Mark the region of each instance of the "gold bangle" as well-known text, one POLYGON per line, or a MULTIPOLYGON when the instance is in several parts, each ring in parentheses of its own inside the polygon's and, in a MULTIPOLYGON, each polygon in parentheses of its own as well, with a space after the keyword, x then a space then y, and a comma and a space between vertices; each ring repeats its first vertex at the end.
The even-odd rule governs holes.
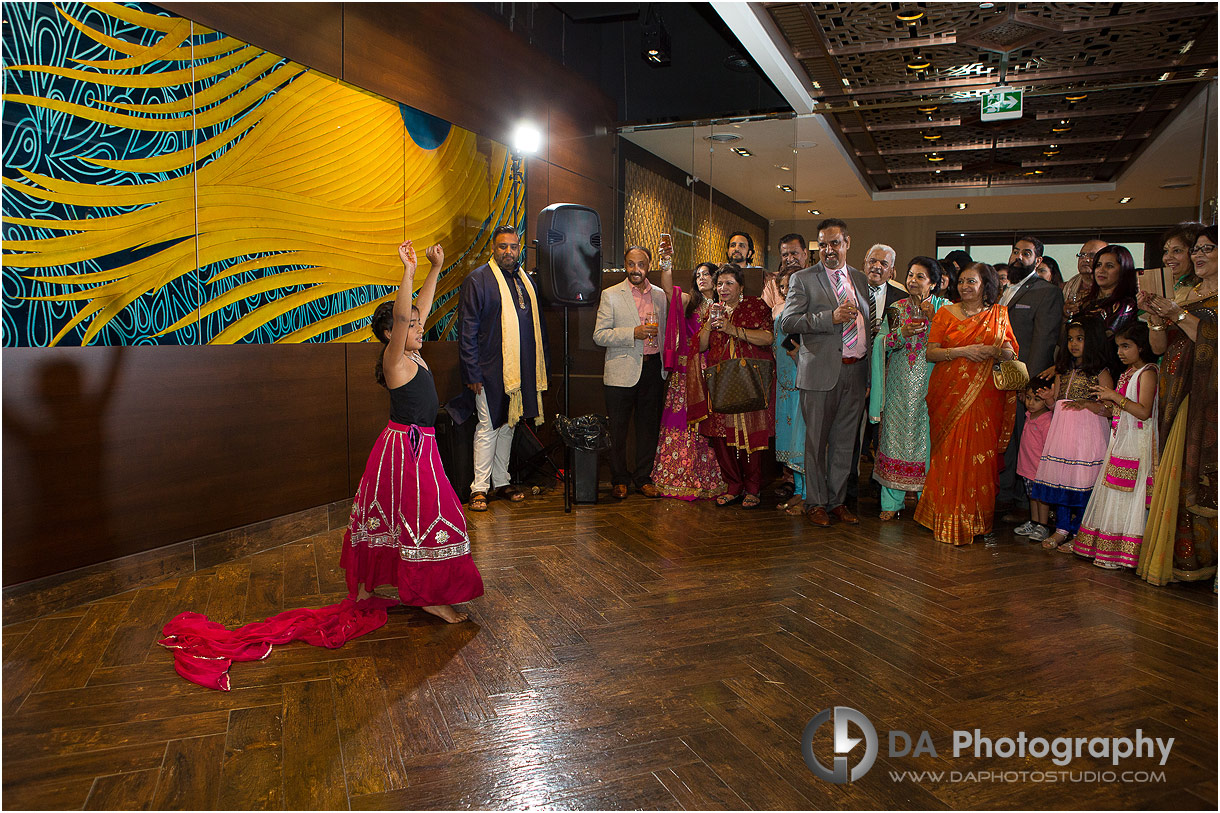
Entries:
POLYGON ((1127 397, 1123 396, 1120 403, 1118 408, 1120 413, 1125 411, 1127 404, 1128 406, 1129 400, 1127 397))

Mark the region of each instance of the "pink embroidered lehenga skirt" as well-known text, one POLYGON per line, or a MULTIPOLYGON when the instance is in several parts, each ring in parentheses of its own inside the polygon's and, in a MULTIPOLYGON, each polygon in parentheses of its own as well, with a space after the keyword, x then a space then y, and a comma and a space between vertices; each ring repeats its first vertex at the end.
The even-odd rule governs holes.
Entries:
POLYGON ((474 564, 462 506, 443 469, 433 429, 389 422, 373 447, 355 497, 339 563, 345 569, 349 593, 354 596, 362 583, 370 591, 380 585, 395 585, 403 605, 428 606, 466 602, 484 594, 483 580, 474 564))

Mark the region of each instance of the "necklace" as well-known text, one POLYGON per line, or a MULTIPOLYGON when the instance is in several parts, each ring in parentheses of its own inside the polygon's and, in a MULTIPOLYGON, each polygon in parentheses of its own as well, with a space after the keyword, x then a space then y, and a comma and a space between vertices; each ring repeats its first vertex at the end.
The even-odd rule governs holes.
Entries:
POLYGON ((1216 291, 1214 284, 1211 291, 1203 292, 1200 290, 1205 283, 1209 282, 1209 280, 1202 280, 1192 288, 1191 294, 1197 299, 1201 299, 1213 295, 1216 291))

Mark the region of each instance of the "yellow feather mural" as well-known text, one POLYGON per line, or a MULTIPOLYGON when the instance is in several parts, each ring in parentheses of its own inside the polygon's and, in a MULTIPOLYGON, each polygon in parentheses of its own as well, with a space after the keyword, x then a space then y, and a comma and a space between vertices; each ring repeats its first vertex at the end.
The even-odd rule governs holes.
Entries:
POLYGON ((34 144, 19 154, 5 146, 4 206, 5 344, 302 341, 368 340, 367 321, 377 304, 392 295, 402 269, 394 249, 407 236, 419 246, 442 242, 448 262, 428 328, 451 325, 461 278, 485 256, 491 230, 509 221, 514 201, 506 147, 180 18, 166 16, 145 5, 88 3, 23 9, 6 5, 5 78, 6 136, 34 144), (38 59, 22 34, 53 26, 65 45, 38 59), (28 111, 18 125, 9 133, 12 109, 28 111), (123 142, 157 148, 120 149, 123 142))

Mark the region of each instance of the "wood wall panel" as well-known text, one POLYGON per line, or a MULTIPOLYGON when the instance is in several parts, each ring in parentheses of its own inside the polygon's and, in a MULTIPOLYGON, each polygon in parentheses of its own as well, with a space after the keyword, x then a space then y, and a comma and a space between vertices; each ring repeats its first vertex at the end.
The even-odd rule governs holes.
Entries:
POLYGON ((167 2, 157 4, 166 10, 237 38, 340 79, 343 68, 343 4, 333 2, 237 3, 204 2, 194 3, 167 2))
POLYGON ((3 581, 7 585, 287 514, 343 498, 347 479, 335 462, 344 459, 347 445, 344 347, 338 345, 245 345, 224 347, 10 348, 3 349, 4 420, 3 581))

